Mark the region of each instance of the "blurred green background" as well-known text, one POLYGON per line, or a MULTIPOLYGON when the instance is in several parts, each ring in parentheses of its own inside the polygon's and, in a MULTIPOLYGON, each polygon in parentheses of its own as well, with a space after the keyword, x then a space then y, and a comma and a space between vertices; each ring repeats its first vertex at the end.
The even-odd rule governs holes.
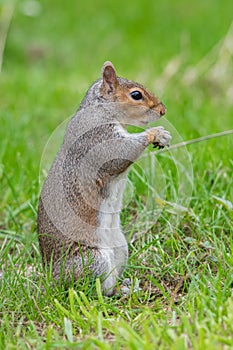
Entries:
MULTIPOLYGON (((159 96, 167 107, 167 118, 184 140, 232 128, 233 81, 232 77, 233 29, 232 0, 199 0, 194 2, 182 0, 162 0, 154 1, 144 0, 108 2, 104 0, 70 1, 53 0, 49 1, 26 0, 12 1, 2 1, 0 6, 1 34, 1 44, 3 48, 6 37, 0 84, 0 172, 1 190, 0 195, 1 205, 0 218, 3 227, 8 227, 9 219, 12 224, 13 212, 29 200, 33 208, 37 206, 39 165, 43 149, 53 130, 62 122, 75 113, 82 98, 91 83, 100 76, 100 70, 104 60, 112 60, 119 75, 143 83, 159 96)), ((232 136, 219 139, 194 146, 188 150, 193 156, 193 165, 197 172, 215 168, 220 161, 227 166, 233 167, 229 160, 232 155, 232 136)), ((36 221, 33 212, 32 222, 36 221)), ((29 207, 28 217, 32 214, 29 207)))
POLYGON ((233 11, 232 0, 150 0, 119 1, 0 0, 0 244, 0 349, 96 348, 107 349, 232 349, 232 292, 233 246, 232 241, 233 165, 233 135, 227 135, 152 156, 145 152, 140 166, 132 167, 129 176, 132 192, 126 191, 126 203, 121 215, 124 231, 136 239, 130 247, 130 258, 125 275, 141 285, 142 291, 121 299, 103 299, 94 293, 88 282, 81 281, 77 291, 84 291, 81 301, 72 305, 73 296, 68 297, 64 290, 55 288, 48 275, 43 273, 37 238, 36 227, 40 164, 45 144, 51 139, 46 155, 51 160, 63 136, 60 132, 52 133, 55 129, 74 114, 89 86, 98 78, 104 60, 111 60, 120 76, 140 82, 152 90, 167 106, 167 115, 157 122, 170 130, 173 144, 233 128, 233 11), (163 209, 158 219, 154 210, 157 192, 161 195, 159 204, 163 209), (150 173, 156 184, 145 191, 146 171, 150 173), (173 203, 163 206, 163 199, 173 203), (72 332, 77 343, 72 344, 72 332), (150 212, 149 204, 154 207, 150 212))

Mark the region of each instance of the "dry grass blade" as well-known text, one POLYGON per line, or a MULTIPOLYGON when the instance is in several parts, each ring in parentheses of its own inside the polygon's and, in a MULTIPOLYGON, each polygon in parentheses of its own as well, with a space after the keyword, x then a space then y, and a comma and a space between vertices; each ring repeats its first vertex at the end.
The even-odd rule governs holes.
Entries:
POLYGON ((184 147, 191 144, 197 143, 208 140, 228 135, 233 134, 233 130, 227 130, 221 132, 203 136, 198 138, 185 141, 172 145, 169 148, 161 149, 150 153, 157 153, 155 154, 161 153, 175 149, 182 147, 184 147))

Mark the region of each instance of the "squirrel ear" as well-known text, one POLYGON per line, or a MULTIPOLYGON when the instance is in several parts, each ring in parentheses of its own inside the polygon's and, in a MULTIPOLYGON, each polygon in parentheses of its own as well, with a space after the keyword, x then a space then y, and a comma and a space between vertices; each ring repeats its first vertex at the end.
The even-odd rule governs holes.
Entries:
POLYGON ((105 90, 108 94, 114 92, 114 91, 116 88, 118 83, 115 69, 113 65, 110 61, 106 61, 103 66, 102 68, 102 72, 103 86, 105 90))

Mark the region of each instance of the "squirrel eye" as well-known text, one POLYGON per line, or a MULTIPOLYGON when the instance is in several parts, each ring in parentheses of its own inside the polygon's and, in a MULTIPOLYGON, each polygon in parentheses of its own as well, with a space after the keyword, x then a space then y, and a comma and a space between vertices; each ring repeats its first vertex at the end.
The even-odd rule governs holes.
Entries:
POLYGON ((142 93, 140 91, 136 90, 134 91, 133 91, 130 93, 131 97, 135 100, 139 100, 143 98, 142 93))

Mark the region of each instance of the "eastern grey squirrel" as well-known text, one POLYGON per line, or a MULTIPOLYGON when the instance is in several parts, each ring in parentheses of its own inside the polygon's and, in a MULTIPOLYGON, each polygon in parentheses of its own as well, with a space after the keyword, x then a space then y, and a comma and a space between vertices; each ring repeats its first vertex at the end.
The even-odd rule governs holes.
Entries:
POLYGON ((102 77, 89 88, 77 112, 68 124, 63 143, 53 163, 41 192, 38 211, 38 225, 39 241, 43 263, 48 266, 52 263, 52 272, 55 279, 70 281, 72 277, 75 281, 88 271, 96 278, 100 277, 103 294, 110 296, 114 294, 117 279, 121 276, 128 259, 128 246, 120 224, 120 216, 122 199, 129 166, 137 159, 150 143, 160 147, 169 146, 171 135, 162 127, 154 127, 139 133, 128 133, 125 128, 126 124, 142 126, 163 116, 166 110, 161 101, 142 85, 129 80, 117 77, 115 69, 111 62, 105 62, 102 69, 102 77))

